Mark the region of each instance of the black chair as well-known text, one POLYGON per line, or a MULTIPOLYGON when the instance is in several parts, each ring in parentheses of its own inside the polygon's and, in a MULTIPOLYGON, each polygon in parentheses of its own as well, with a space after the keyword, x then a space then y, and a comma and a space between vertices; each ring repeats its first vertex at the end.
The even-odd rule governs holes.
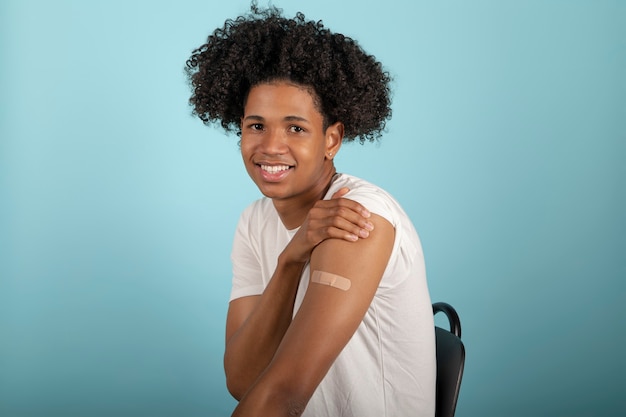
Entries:
POLYGON ((435 325, 436 345, 437 373, 436 390, 436 417, 452 417, 454 416, 464 369, 465 357, 465 350, 463 342, 461 340, 461 328, 459 316, 456 311, 451 305, 441 302, 433 303, 433 314, 443 312, 447 317, 449 322, 450 332, 435 325))

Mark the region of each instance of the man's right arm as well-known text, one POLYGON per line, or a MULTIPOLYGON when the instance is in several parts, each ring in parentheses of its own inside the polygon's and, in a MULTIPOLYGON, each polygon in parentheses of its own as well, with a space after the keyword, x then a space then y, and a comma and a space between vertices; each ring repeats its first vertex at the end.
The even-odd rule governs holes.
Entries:
POLYGON ((226 346, 224 358, 224 364, 228 390, 235 399, 240 400, 249 388, 256 380, 270 362, 292 320, 294 303, 300 276, 305 264, 300 262, 293 263, 279 259, 278 264, 273 276, 262 295, 238 298, 230 302, 227 318, 226 329, 226 346))

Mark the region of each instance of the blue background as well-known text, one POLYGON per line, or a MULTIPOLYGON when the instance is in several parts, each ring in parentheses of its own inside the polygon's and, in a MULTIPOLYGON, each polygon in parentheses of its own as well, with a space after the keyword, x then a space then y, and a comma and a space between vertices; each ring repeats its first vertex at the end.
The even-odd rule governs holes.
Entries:
MULTIPOLYGON (((229 251, 238 214, 259 194, 245 173, 234 138, 191 117, 183 68, 186 59, 216 26, 248 9, 249 1, 69 1, 3 0, 0 11, 0 416, 228 416, 234 405, 225 388, 222 364, 224 323, 230 282, 229 251)), ((365 178, 391 191, 413 218, 424 245, 432 300, 451 302, 461 314, 468 359, 456 416, 613 416, 625 413, 626 207, 626 5, 620 1, 442 1, 275 1, 289 16, 298 11, 356 39, 382 62, 394 77, 394 115, 380 144, 344 146, 337 159, 338 169, 365 178)))

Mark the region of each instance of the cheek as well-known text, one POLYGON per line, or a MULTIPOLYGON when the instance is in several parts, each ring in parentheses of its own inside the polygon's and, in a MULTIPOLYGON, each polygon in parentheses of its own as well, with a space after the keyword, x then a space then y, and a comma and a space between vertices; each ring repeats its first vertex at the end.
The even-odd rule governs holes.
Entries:
POLYGON ((250 156, 253 151, 254 146, 252 142, 248 139, 247 141, 242 135, 242 137, 239 143, 239 146, 241 154, 244 159, 248 156, 250 156))

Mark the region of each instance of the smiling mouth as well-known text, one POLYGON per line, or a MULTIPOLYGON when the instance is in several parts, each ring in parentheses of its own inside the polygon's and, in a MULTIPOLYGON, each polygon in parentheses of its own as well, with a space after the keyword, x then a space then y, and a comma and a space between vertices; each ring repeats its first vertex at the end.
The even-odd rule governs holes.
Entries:
POLYGON ((259 165, 262 170, 271 174, 274 174, 289 170, 292 167, 288 165, 261 165, 263 164, 259 165))

